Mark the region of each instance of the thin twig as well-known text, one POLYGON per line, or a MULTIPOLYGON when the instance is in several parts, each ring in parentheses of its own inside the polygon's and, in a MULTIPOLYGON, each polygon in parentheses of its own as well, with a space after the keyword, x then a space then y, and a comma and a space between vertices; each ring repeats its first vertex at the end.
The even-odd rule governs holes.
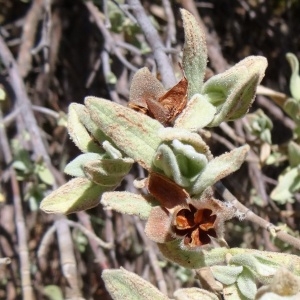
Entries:
POLYGON ((240 214, 240 218, 250 221, 269 231, 272 235, 300 250, 300 240, 290 235, 264 219, 255 214, 236 199, 222 183, 219 182, 214 185, 217 191, 225 200, 233 205, 237 209, 240 214))
POLYGON ((64 216, 57 216, 55 223, 59 247, 60 259, 62 267, 62 271, 64 276, 67 280, 70 288, 69 293, 67 293, 66 298, 72 298, 74 299, 81 298, 81 292, 79 288, 77 270, 77 266, 76 261, 74 256, 73 245, 69 227, 66 220, 64 216))
POLYGON ((104 248, 107 249, 112 249, 113 247, 113 243, 109 242, 109 243, 103 241, 98 237, 91 231, 87 229, 82 225, 73 221, 69 220, 67 220, 67 224, 71 227, 77 228, 78 229, 89 238, 94 240, 99 246, 104 248))
MULTIPOLYGON (((17 103, 21 111, 21 116, 24 121, 26 129, 29 133, 31 138, 32 148, 34 152, 36 160, 42 157, 48 169, 53 170, 54 169, 47 151, 40 134, 40 130, 37 124, 32 108, 31 103, 26 92, 24 83, 19 73, 17 64, 2 38, 0 35, 0 54, 3 64, 7 68, 12 88, 16 97, 17 103)), ((68 281, 72 283, 73 291, 73 296, 80 298, 80 292, 78 286, 77 274, 73 271, 75 266, 76 271, 76 261, 74 255, 73 246, 66 242, 71 241, 70 232, 66 223, 66 218, 63 216, 57 216, 58 221, 56 224, 59 246, 60 250, 64 251, 61 255, 61 262, 63 273, 68 275, 68 281)), ((20 238, 25 239, 26 235, 22 233, 20 238)), ((17 220, 17 227, 21 220, 19 217, 17 220)), ((53 186, 55 189, 57 186, 56 181, 53 186)), ((33 299, 32 297, 27 299, 33 299)))
POLYGON ((60 118, 59 117, 59 113, 56 112, 48 108, 35 105, 32 105, 32 109, 35 111, 40 112, 44 114, 48 115, 56 119, 60 118))
POLYGON ((56 230, 54 223, 44 234, 37 251, 37 257, 39 261, 40 268, 45 271, 48 265, 47 255, 50 248, 50 245, 53 240, 54 234, 56 230))
MULTIPOLYGON (((104 47, 107 52, 110 53, 115 54, 118 58, 126 67, 135 72, 137 71, 137 68, 128 61, 121 52, 119 48, 115 47, 115 43, 114 39, 106 27, 101 17, 101 14, 97 7, 96 7, 92 1, 86 1, 85 4, 90 13, 93 18, 95 23, 101 32, 104 38, 105 43, 104 47)), ((109 64, 109 59, 108 62, 109 64)))
MULTIPOLYGON (((108 242, 113 243, 115 239, 115 236, 113 228, 113 224, 112 219, 113 215, 111 210, 107 209, 106 211, 105 209, 105 237, 108 242)), ((115 268, 119 267, 116 257, 116 252, 114 248, 109 251, 109 255, 115 268)))
POLYGON ((31 53, 35 55, 40 51, 42 50, 43 51, 44 61, 45 61, 44 68, 45 73, 47 73, 50 71, 49 60, 49 56, 50 42, 51 38, 50 38, 52 26, 51 4, 51 0, 44 0, 44 12, 43 16, 42 33, 41 38, 38 45, 33 49, 32 49, 31 53))
MULTIPOLYGON (((12 166, 9 169, 10 174, 10 178, 13 192, 13 200, 15 212, 15 218, 16 228, 18 240, 18 250, 20 261, 20 271, 21 279, 22 295, 24 300, 31 300, 35 299, 33 291, 31 279, 30 274, 30 263, 29 252, 27 242, 27 235, 25 222, 24 218, 21 198, 21 194, 15 171, 12 166)), ((5 162, 8 166, 13 158, 11 153, 7 136, 4 128, 0 125, 0 138, 5 162)), ((2 120, 2 111, 0 108, 0 123, 2 120)))
POLYGON ((92 85, 93 82, 100 67, 101 61, 101 55, 99 55, 99 56, 94 64, 93 68, 86 82, 85 87, 88 88, 92 85))
POLYGON ((16 62, 1 36, 0 37, 0 54, 2 61, 8 72, 12 88, 15 94, 18 107, 21 109, 22 117, 26 125, 26 129, 27 129, 31 137, 32 149, 35 155, 35 159, 42 157, 48 166, 51 168, 51 162, 44 144, 40 134, 40 130, 38 126, 32 110, 31 103, 26 92, 25 86, 23 81, 18 70, 18 66, 16 62))
POLYGON ((143 32, 150 46, 153 51, 154 57, 165 88, 170 88, 175 85, 177 81, 175 76, 173 70, 170 60, 165 52, 163 44, 156 30, 153 26, 145 12, 145 11, 139 0, 127 0, 127 1, 143 32))
POLYGON ((20 112, 20 109, 19 108, 15 108, 14 110, 4 117, 2 121, 4 126, 8 126, 10 123, 14 122, 20 112))
POLYGON ((109 55, 107 51, 106 50, 102 50, 104 51, 101 51, 101 56, 103 73, 105 78, 105 81, 107 85, 108 91, 110 95, 111 100, 117 103, 120 103, 120 100, 118 95, 115 90, 115 89, 112 88, 109 82, 109 78, 112 74, 111 70, 111 66, 109 60, 109 55))
POLYGON ((111 0, 124 14, 125 15, 130 19, 133 24, 136 24, 137 22, 133 15, 128 11, 128 5, 124 4, 117 3, 119 2, 115 0, 111 0))
POLYGON ((19 50, 18 63, 20 74, 23 78, 27 76, 28 72, 31 70, 32 56, 31 50, 32 50, 35 40, 38 24, 42 15, 43 4, 42 0, 34 0, 26 16, 22 34, 21 43, 19 50))
POLYGON ((159 265, 157 256, 155 252, 154 243, 148 239, 145 235, 144 228, 144 226, 140 220, 136 216, 135 220, 135 224, 138 231, 145 245, 148 252, 149 257, 151 266, 155 274, 155 275, 157 282, 158 287, 161 292, 166 295, 168 294, 167 287, 162 270, 159 265))
POLYGON ((170 47, 171 45, 171 44, 176 42, 176 27, 174 15, 172 9, 171 4, 169 0, 162 0, 162 2, 164 9, 167 21, 167 34, 166 47, 170 47))
POLYGON ((275 105, 273 101, 264 96, 260 95, 258 95, 256 101, 261 107, 265 109, 275 118, 279 120, 287 127, 291 130, 293 131, 294 130, 296 126, 295 124, 290 118, 286 117, 282 109, 275 105))
MULTIPOLYGON (((108 261, 106 256, 101 247, 100 248, 94 238, 87 237, 89 238, 89 242, 95 257, 95 263, 97 263, 102 270, 110 268, 110 265, 108 261)), ((87 230, 94 233, 92 225, 90 220, 90 216, 84 211, 82 211, 77 213, 78 218, 80 222, 86 229, 87 230)))

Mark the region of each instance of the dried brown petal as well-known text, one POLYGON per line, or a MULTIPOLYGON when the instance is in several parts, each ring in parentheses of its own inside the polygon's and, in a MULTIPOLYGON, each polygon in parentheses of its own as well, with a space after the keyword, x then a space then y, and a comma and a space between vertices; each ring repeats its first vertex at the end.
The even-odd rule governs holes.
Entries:
POLYGON ((188 83, 186 78, 184 77, 172 88, 169 91, 165 92, 163 87, 159 81, 153 76, 147 68, 143 68, 137 72, 133 78, 130 89, 129 107, 135 110, 148 115, 157 120, 165 126, 169 126, 185 107, 187 103, 187 93, 188 83))
POLYGON ((151 114, 164 125, 168 125, 172 123, 177 116, 182 112, 185 107, 187 103, 187 92, 188 84, 187 80, 184 76, 179 82, 164 95, 158 99, 158 103, 160 104, 163 109, 165 117, 162 120, 162 113, 158 109, 159 107, 153 105, 152 101, 147 101, 148 107, 151 114), (157 116, 161 119, 160 121, 157 116))
POLYGON ((158 200, 162 206, 168 209, 171 209, 178 205, 185 205, 188 198, 189 198, 189 194, 181 187, 166 177, 156 172, 153 172, 149 174, 147 183, 147 187, 150 194, 158 200))

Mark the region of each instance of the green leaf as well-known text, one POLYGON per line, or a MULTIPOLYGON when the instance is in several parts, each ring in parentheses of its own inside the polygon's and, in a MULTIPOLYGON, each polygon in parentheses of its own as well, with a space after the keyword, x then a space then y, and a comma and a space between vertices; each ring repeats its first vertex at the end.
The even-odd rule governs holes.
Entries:
POLYGON ((130 158, 125 158, 123 159, 102 159, 99 161, 93 161, 86 163, 83 167, 84 172, 87 178, 97 184, 105 186, 109 186, 113 187, 119 184, 125 175, 129 172, 134 161, 130 158))
POLYGON ((298 124, 299 124, 300 120, 300 101, 293 98, 289 98, 284 102, 284 106, 283 107, 286 113, 298 124))
POLYGON ((107 156, 112 159, 121 159, 122 157, 122 153, 117 149, 108 141, 104 141, 102 144, 103 149, 106 151, 106 156, 107 156))
POLYGON ((249 300, 249 299, 245 297, 245 296, 241 294, 237 286, 237 284, 231 284, 233 285, 225 286, 224 286, 223 290, 224 300, 249 300))
POLYGON ((262 141, 264 141, 269 144, 271 144, 271 133, 270 131, 272 130, 273 126, 271 119, 260 109, 259 109, 254 112, 255 113, 247 114, 246 118, 248 122, 246 125, 246 127, 250 133, 254 135, 259 137, 262 141))
POLYGON ((166 258, 178 264, 183 267, 191 269, 198 269, 207 266, 211 266, 224 263, 226 258, 226 254, 230 251, 230 249, 224 248, 215 248, 207 251, 203 247, 203 251, 199 251, 182 249, 181 242, 183 241, 177 240, 172 241, 161 244, 157 244, 159 249, 166 258))
POLYGON ((158 132, 160 139, 164 142, 171 142, 174 140, 178 140, 183 143, 186 144, 190 145, 194 148, 196 152, 205 154, 208 157, 212 157, 208 146, 204 141, 199 134, 190 132, 189 130, 182 128, 178 128, 166 127, 168 128, 163 128, 158 132))
POLYGON ((210 123, 213 119, 216 112, 216 108, 210 103, 207 100, 204 96, 199 94, 195 94, 190 100, 187 105, 183 111, 175 121, 174 127, 179 127, 187 129, 192 131, 196 131, 204 127, 210 123))
POLYGON ((29 167, 22 161, 17 160, 15 161, 14 161, 12 165, 13 165, 14 169, 25 172, 29 172, 31 170, 27 168, 29 167))
POLYGON ((65 173, 71 176, 78 177, 86 177, 86 176, 83 170, 83 166, 87 163, 91 161, 99 161, 102 159, 103 155, 104 154, 92 153, 85 153, 78 156, 73 160, 67 164, 64 170, 65 173))
POLYGON ((174 292, 174 296, 176 300, 218 300, 219 298, 214 294, 210 292, 199 288, 193 287, 191 288, 185 288, 179 289, 174 292))
POLYGON ((267 66, 267 62, 265 58, 260 56, 249 56, 228 70, 222 73, 212 77, 203 85, 202 93, 207 97, 207 100, 217 108, 217 113, 212 122, 207 126, 217 126, 224 121, 234 120, 243 116, 248 110, 254 99, 257 85, 258 85, 264 76, 264 72, 267 66))
POLYGON ((261 255, 253 253, 241 253, 243 254, 238 254, 233 256, 230 260, 230 264, 247 267, 255 275, 257 279, 264 283, 266 283, 271 280, 269 279, 275 274, 277 270, 280 265, 270 259, 266 258, 261 255))
POLYGON ((294 167, 298 167, 300 164, 300 145, 299 145, 293 141, 290 141, 288 145, 288 154, 289 164, 292 168, 294 167))
POLYGON ((105 79, 106 83, 111 84, 113 85, 117 83, 117 79, 116 75, 112 72, 109 72, 105 79))
POLYGON ((243 271, 243 267, 241 266, 213 266, 212 265, 211 270, 215 278, 222 283, 226 285, 230 285, 236 282, 237 279, 239 274, 243 271))
POLYGON ((194 133, 182 128, 164 128, 159 131, 159 136, 163 142, 157 149, 153 162, 153 168, 157 170, 163 171, 166 176, 173 179, 177 184, 183 187, 188 187, 193 185, 195 179, 206 165, 208 160, 212 157, 207 144, 202 139, 199 134, 194 133))
POLYGON ((0 85, 0 101, 4 101, 6 98, 6 93, 1 84, 0 85))
POLYGON ((100 196, 105 192, 111 189, 107 187, 97 185, 85 178, 76 178, 71 180, 50 194, 41 202, 40 209, 47 213, 58 213, 67 214, 72 213, 91 208, 99 204, 100 200, 100 196))
POLYGON ((170 260, 186 268, 193 269, 195 269, 200 268, 205 266, 204 256, 202 252, 192 251, 186 250, 182 250, 181 245, 180 247, 181 241, 179 240, 176 240, 168 242, 162 244, 158 243, 157 245, 162 254, 169 260, 170 260))
POLYGON ((279 176, 278 184, 273 190, 270 195, 272 199, 280 204, 284 204, 287 202, 292 202, 293 200, 293 193, 300 189, 300 177, 299 172, 297 168, 292 168, 279 176))
POLYGON ((46 167, 44 163, 37 163, 35 167, 35 173, 37 174, 41 181, 49 185, 53 185, 54 183, 54 178, 51 171, 46 167))
POLYGON ((120 269, 103 270, 102 275, 102 279, 104 280, 105 286, 111 296, 115 300, 142 300, 168 300, 169 298, 161 293, 161 292, 147 281, 143 279, 137 275, 122 268, 120 269))
POLYGON ((206 188, 214 184, 218 181, 239 169, 241 165, 244 161, 246 157, 249 150, 249 145, 245 145, 235 149, 229 152, 215 158, 209 161, 204 171, 200 174, 195 183, 191 188, 191 195, 199 194, 203 192, 206 188))
POLYGON ((292 72, 290 80, 290 90, 293 98, 297 99, 295 100, 300 100, 300 85, 299 66, 299 62, 296 56, 292 53, 287 53, 286 55, 286 59, 287 59, 290 65, 292 72))
POLYGON ((51 300, 62 300, 64 299, 63 294, 59 286, 53 285, 48 285, 43 288, 43 294, 49 298, 51 300))
MULTIPOLYGON (((123 178, 129 171, 131 167, 132 163, 124 165, 127 167, 127 173, 126 171, 123 175, 115 174, 103 174, 104 172, 106 173, 103 169, 103 160, 99 161, 93 161, 86 163, 83 167, 83 169, 84 173, 89 180, 97 184, 98 185, 110 187, 116 187, 121 182, 123 178)), ((107 160, 112 166, 116 166, 117 167, 124 163, 122 162, 124 161, 120 160, 116 161, 114 160, 107 160)))
POLYGON ((141 195, 136 194, 127 192, 107 192, 102 195, 101 204, 118 212, 131 215, 135 215, 144 220, 148 219, 151 210, 154 205, 153 203, 149 202, 146 198, 141 195))
POLYGON ((172 147, 164 144, 160 145, 157 150, 156 155, 153 162, 154 166, 158 168, 164 172, 164 174, 171 178, 179 185, 183 187, 188 187, 192 185, 194 177, 198 175, 205 167, 207 164, 207 158, 204 154, 196 152, 194 148, 190 145, 186 145, 182 143, 178 140, 173 140, 172 147))
POLYGON ((205 33, 201 26, 197 22, 194 16, 186 10, 180 9, 183 21, 185 40, 183 51, 183 67, 186 77, 188 81, 188 99, 191 99, 192 96, 197 93, 200 93, 204 79, 206 69, 207 61, 207 51, 205 33))
POLYGON ((86 107, 80 104, 73 103, 74 108, 78 110, 78 115, 79 119, 82 124, 96 141, 98 141, 98 144, 102 145, 103 142, 108 141, 112 143, 111 139, 106 135, 104 133, 99 127, 99 126, 94 123, 90 116, 88 111, 86 107))
POLYGON ((68 118, 68 132, 71 138, 77 147, 83 152, 92 152, 99 153, 101 152, 101 148, 96 144, 93 138, 82 123, 80 119, 80 115, 85 113, 85 107, 82 105, 74 103, 73 103, 69 105, 68 118))
POLYGON ((157 135, 158 130, 164 127, 159 122, 147 116, 133 110, 114 103, 110 101, 94 97, 87 97, 85 103, 93 120, 101 129, 104 133, 110 137, 116 145, 130 157, 132 158, 140 164, 146 169, 150 169, 155 152, 161 141, 157 135))
POLYGON ((238 288, 242 295, 249 299, 254 299, 257 291, 257 287, 255 281, 255 279, 251 271, 246 268, 244 268, 242 273, 239 276, 237 280, 237 284, 238 288))

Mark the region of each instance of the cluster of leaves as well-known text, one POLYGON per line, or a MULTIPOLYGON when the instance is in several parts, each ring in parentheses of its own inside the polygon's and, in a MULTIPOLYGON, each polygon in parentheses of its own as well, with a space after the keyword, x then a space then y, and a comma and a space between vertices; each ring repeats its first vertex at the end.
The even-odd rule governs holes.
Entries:
POLYGON ((300 177, 299 173, 300 155, 299 139, 300 127, 300 120, 299 116, 300 110, 300 85, 299 66, 299 62, 295 55, 289 52, 286 56, 292 70, 292 74, 290 80, 290 91, 293 98, 288 98, 285 102, 283 107, 286 113, 292 118, 296 125, 296 127, 294 130, 292 140, 289 141, 287 148, 288 167, 285 169, 279 177, 279 181, 278 184, 271 194, 272 199, 273 199, 281 204, 285 204, 287 202, 294 202, 294 194, 300 190, 300 177))
MULTIPOLYGON (((185 32, 185 42, 182 61, 184 76, 174 87, 167 92, 159 81, 145 68, 138 71, 132 80, 129 109, 107 100, 94 97, 86 97, 85 105, 71 104, 69 108, 68 123, 68 131, 73 141, 83 153, 66 166, 65 172, 75 178, 47 196, 40 205, 45 212, 70 213, 90 208, 98 204, 100 196, 103 205, 125 214, 135 215, 147 221, 145 231, 149 238, 156 242, 160 250, 165 257, 186 268, 197 270, 206 267, 211 267, 212 278, 223 285, 220 289, 226 299, 254 299, 257 292, 257 281, 265 285, 270 283, 280 267, 291 265, 299 266, 299 259, 291 255, 273 254, 241 249, 213 248, 216 243, 222 246, 226 245, 223 235, 224 229, 223 223, 236 215, 236 211, 233 206, 213 198, 212 187, 215 183, 238 169, 246 158, 250 146, 246 145, 214 158, 208 146, 197 132, 204 127, 214 127, 224 122, 240 118, 246 114, 254 99, 257 86, 263 78, 267 63, 265 58, 252 56, 243 60, 225 72, 212 77, 204 83, 204 77, 207 61, 207 51, 203 32, 191 14, 181 10, 185 32), (137 194, 126 192, 112 192, 128 172, 135 161, 150 173, 148 177, 135 183, 137 188, 147 188, 148 194, 137 194)), ((109 270, 103 273, 103 278, 113 298, 117 299, 135 293, 137 299, 168 299, 148 283, 124 270, 109 270)), ((215 295, 197 288, 177 291, 173 296, 177 299, 205 299, 217 299, 215 295)), ((270 138, 267 132, 271 123, 253 118, 252 127, 267 143, 270 138), (266 133, 259 133, 263 129, 266 133)), ((299 274, 299 267, 294 267, 292 277, 299 274)), ((259 300, 270 290, 266 287, 259 300)), ((299 292, 299 286, 295 287, 295 294, 299 292)), ((285 292, 284 296, 294 295, 285 292)))
POLYGON ((261 143, 261 147, 265 149, 264 159, 262 159, 262 164, 271 165, 278 165, 278 162, 287 162, 287 166, 281 173, 278 178, 278 183, 270 194, 270 197, 279 204, 283 205, 287 203, 293 203, 295 194, 300 190, 300 177, 298 168, 300 161, 300 150, 299 143, 300 121, 299 117, 300 113, 300 89, 299 62, 295 55, 289 52, 286 57, 291 67, 292 72, 290 80, 290 87, 291 97, 287 97, 286 95, 270 90, 266 94, 274 99, 283 109, 294 122, 296 126, 294 127, 292 138, 282 147, 278 147, 278 145, 273 145, 271 138, 271 132, 273 125, 269 117, 265 115, 263 111, 259 109, 255 113, 249 114, 246 117, 248 122, 246 126, 249 132, 257 137, 261 143))
POLYGON ((37 210, 39 205, 40 201, 44 198, 49 186, 53 185, 54 179, 52 174, 42 160, 35 162, 33 162, 28 151, 23 148, 17 140, 12 140, 12 146, 14 157, 13 166, 16 171, 17 175, 17 179, 22 182, 26 182, 25 192, 24 199, 28 201, 30 206, 31 210, 37 210))

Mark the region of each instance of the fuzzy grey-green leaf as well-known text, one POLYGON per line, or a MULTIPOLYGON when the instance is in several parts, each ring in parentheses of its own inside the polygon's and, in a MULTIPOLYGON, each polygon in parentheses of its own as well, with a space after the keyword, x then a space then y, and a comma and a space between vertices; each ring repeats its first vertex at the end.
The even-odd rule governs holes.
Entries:
POLYGON ((246 267, 247 269, 252 271, 252 272, 258 280, 264 283, 268 283, 275 273, 279 266, 279 264, 275 262, 275 261, 254 253, 253 254, 249 253, 242 253, 240 254, 234 255, 230 260, 230 264, 246 267))
POLYGON ((147 281, 137 275, 122 268, 120 269, 107 269, 102 272, 102 279, 104 280, 105 286, 111 296, 115 300, 158 300, 169 300, 169 298, 163 294, 156 288, 147 281))
POLYGON ((287 170, 279 176, 278 184, 277 185, 273 190, 270 195, 273 200, 281 204, 285 204, 287 202, 293 202, 293 193, 299 189, 300 187, 300 176, 299 172, 297 168, 292 168, 287 170))
POLYGON ((50 194, 41 202, 40 209, 47 213, 56 213, 67 214, 72 213, 91 208, 99 204, 100 200, 100 196, 106 191, 110 190, 109 188, 97 185, 85 178, 74 178, 50 194))
POLYGON ((64 170, 65 173, 71 176, 78 177, 85 177, 85 174, 83 170, 83 165, 90 161, 97 161, 102 159, 103 155, 104 154, 92 153, 85 153, 78 156, 66 165, 66 166, 64 170))
POLYGON ((195 269, 205 266, 204 256, 202 252, 185 250, 182 250, 180 245, 181 241, 179 240, 176 240, 172 241, 160 244, 157 244, 162 254, 170 260, 186 268, 195 269))
POLYGON ((82 123, 80 119, 80 115, 84 113, 85 107, 82 105, 76 103, 72 103, 69 107, 68 116, 68 124, 67 126, 69 135, 78 148, 83 152, 90 152, 101 153, 101 149, 95 142, 86 128, 82 123))
POLYGON ((206 188, 214 184, 218 181, 239 169, 241 165, 244 161, 246 157, 249 150, 248 144, 243 146, 235 149, 229 152, 219 156, 208 162, 207 166, 199 176, 194 184, 191 189, 191 195, 199 194, 203 192, 206 188))
POLYGON ((161 141, 157 134, 158 130, 164 127, 159 122, 145 115, 107 100, 94 97, 86 97, 85 102, 92 119, 101 129, 106 135, 108 135, 119 148, 145 168, 149 170, 156 150, 161 141))
POLYGON ((288 153, 289 165, 292 167, 296 167, 300 165, 300 146, 299 144, 294 142, 295 141, 290 141, 288 145, 288 153))
POLYGON ((257 287, 255 281, 255 279, 251 271, 246 268, 244 268, 242 273, 239 276, 237 280, 237 285, 239 290, 246 298, 251 299, 251 300, 255 298, 255 295, 257 291, 257 287))
POLYGON ((207 51, 205 33, 201 26, 197 22, 194 16, 186 10, 181 9, 181 13, 183 21, 185 40, 183 51, 183 67, 186 77, 188 81, 188 100, 195 94, 200 92, 202 87, 203 82, 206 69, 207 61, 207 51))
POLYGON ((296 56, 292 53, 288 53, 287 52, 286 57, 290 65, 292 72, 290 80, 290 90, 292 95, 294 99, 299 100, 300 100, 300 85, 299 66, 299 62, 296 56))
POLYGON ((148 219, 151 210, 154 204, 149 201, 141 195, 127 192, 107 192, 102 195, 101 201, 101 205, 102 204, 107 207, 124 214, 135 215, 144 220, 148 219))
POLYGON ((210 103, 214 105, 217 109, 217 113, 212 122, 207 126, 216 126, 224 121, 233 120, 242 116, 245 114, 252 103, 254 99, 256 88, 264 76, 264 72, 267 66, 267 62, 265 58, 260 56, 249 56, 228 70, 222 73, 212 77, 203 85, 202 92, 210 103))
POLYGON ((199 129, 204 127, 212 121, 216 112, 215 106, 208 102, 204 96, 199 94, 195 94, 190 100, 187 105, 183 111, 178 117, 175 122, 174 127, 185 128, 192 131, 196 131, 199 129))
POLYGON ((82 168, 83 168, 84 173, 88 179, 99 185, 115 187, 119 184, 125 175, 129 172, 132 165, 134 161, 130 158, 126 158, 122 159, 105 159, 90 161, 84 164, 82 168))
POLYGON ((179 289, 174 292, 174 296, 176 300, 218 300, 219 298, 214 294, 206 290, 194 287, 190 288, 185 288, 179 289))
POLYGON ((211 270, 215 278, 222 283, 226 285, 229 285, 235 283, 239 275, 243 270, 243 267, 241 266, 213 266, 212 265, 211 270))

